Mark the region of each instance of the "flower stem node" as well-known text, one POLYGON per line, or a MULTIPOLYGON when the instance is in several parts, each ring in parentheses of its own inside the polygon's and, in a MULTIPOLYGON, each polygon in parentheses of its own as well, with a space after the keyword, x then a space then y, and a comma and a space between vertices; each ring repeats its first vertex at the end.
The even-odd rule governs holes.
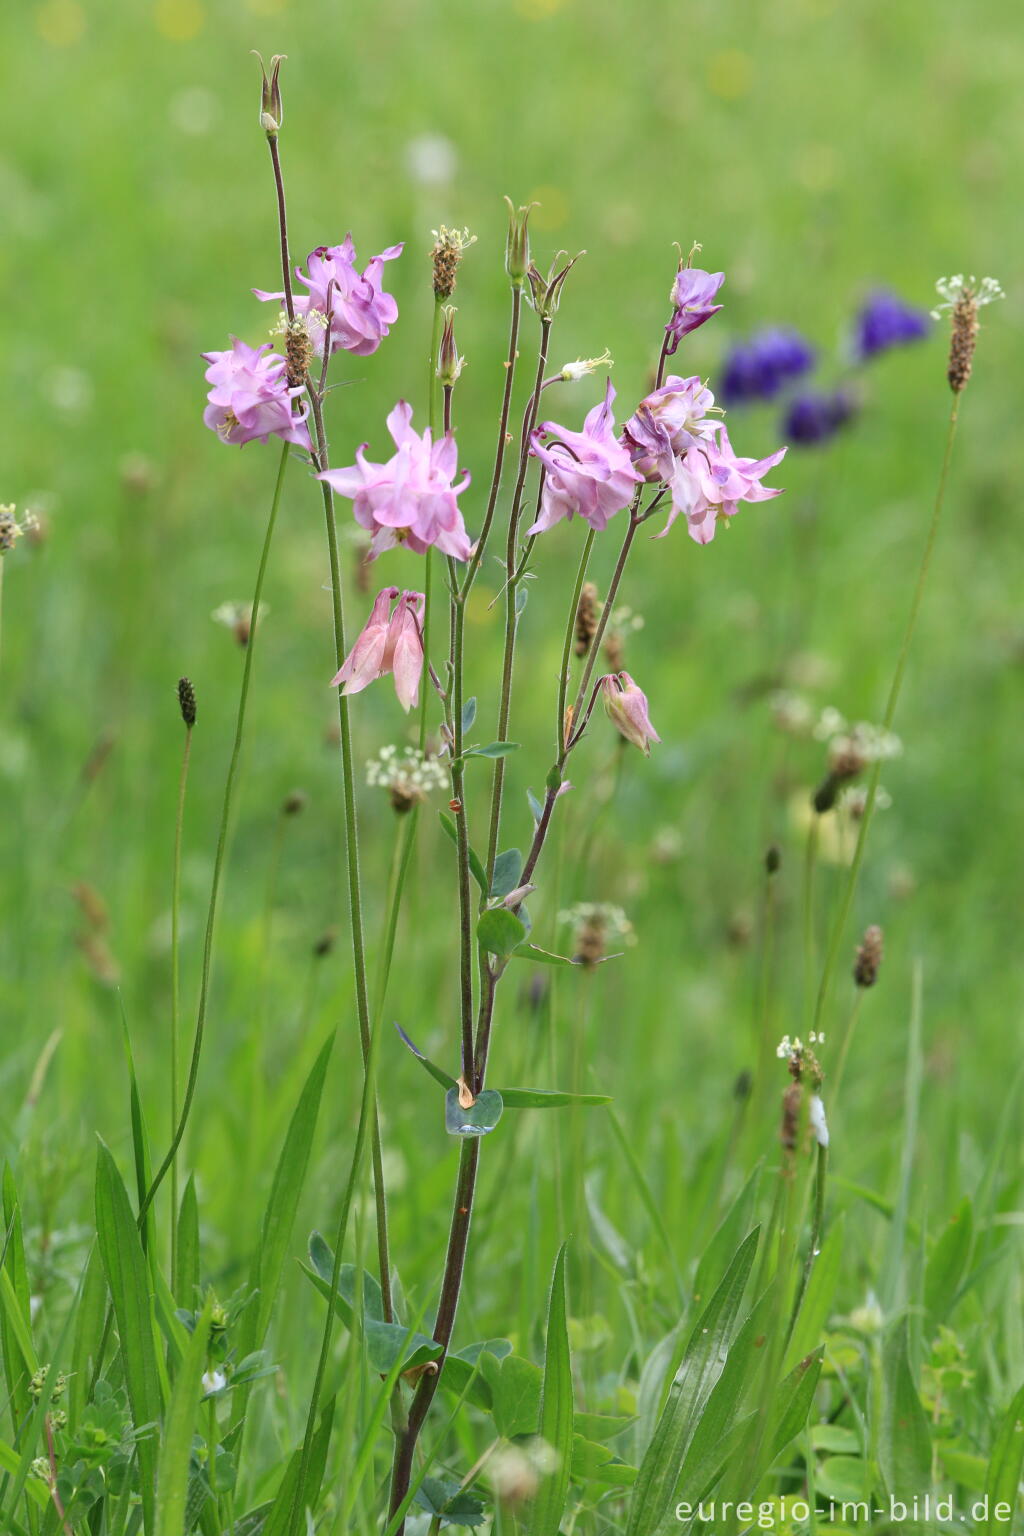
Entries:
POLYGON ((279 81, 280 67, 286 56, 282 55, 274 55, 270 62, 270 72, 269 79, 262 57, 258 51, 252 50, 260 65, 262 78, 260 124, 269 139, 276 139, 283 121, 283 109, 279 81))

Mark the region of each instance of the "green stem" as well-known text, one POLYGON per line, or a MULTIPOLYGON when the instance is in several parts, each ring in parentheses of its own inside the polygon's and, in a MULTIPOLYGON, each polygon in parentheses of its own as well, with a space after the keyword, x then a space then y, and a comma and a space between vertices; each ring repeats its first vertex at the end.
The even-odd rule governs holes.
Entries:
POLYGON ((474 1005, 473 951, 474 947, 468 818, 465 784, 463 715, 464 703, 464 605, 458 586, 454 562, 449 558, 449 580, 451 584, 451 632, 450 649, 451 671, 451 703, 448 722, 452 735, 451 781, 453 812, 457 834, 460 948, 460 996, 462 1077, 471 1086, 474 1078, 473 1025, 474 1005))
MULTIPOLYGON (((881 728, 887 732, 891 729, 901 691, 910 650, 921 607, 943 510, 956 432, 960 395, 954 394, 948 425, 940 473, 932 514, 897 663, 890 689, 881 728)), ((882 762, 876 762, 871 773, 864 811, 860 821, 857 842, 836 919, 832 926, 828 948, 817 995, 813 1028, 820 1033, 843 940, 858 883, 867 837, 875 808, 882 762)))
POLYGON ((259 625, 258 618, 262 594, 290 451, 289 444, 283 444, 255 585, 236 721, 234 740, 224 792, 205 935, 196 1028, 184 1098, 170 1147, 155 1175, 139 1211, 138 1220, 141 1226, 160 1186, 174 1162, 185 1131, 194 1098, 205 1030, 213 955, 215 926, 222 876, 225 864, 228 832, 242 749, 249 693, 259 625))
POLYGON ((555 747, 556 757, 563 751, 568 734, 566 718, 567 696, 571 665, 571 657, 580 599, 597 532, 591 527, 585 542, 578 569, 576 581, 570 604, 563 645, 562 662, 559 683, 556 723, 555 747))
POLYGON ((508 437, 508 426, 516 367, 522 300, 522 289, 514 284, 512 291, 512 309, 508 353, 505 365, 505 379, 492 478, 481 532, 472 556, 462 589, 463 600, 468 596, 480 567, 493 522, 499 492, 508 437))
MULTIPOLYGON (((180 893, 184 812, 192 739, 192 726, 187 726, 180 773, 176 813, 172 879, 171 938, 171 1015, 170 1048, 170 1118, 172 1127, 177 1125, 179 1112, 178 1101, 179 1057, 178 1043, 180 1016, 180 893)), ((170 1271, 172 1278, 177 1272, 177 1256, 179 1201, 177 1157, 176 1152, 171 1164, 171 1256, 170 1271)))

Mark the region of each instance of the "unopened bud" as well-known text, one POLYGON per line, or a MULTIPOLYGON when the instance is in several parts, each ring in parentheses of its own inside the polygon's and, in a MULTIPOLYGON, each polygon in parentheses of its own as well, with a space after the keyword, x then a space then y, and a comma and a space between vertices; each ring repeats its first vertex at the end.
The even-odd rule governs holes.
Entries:
POLYGON ((600 367, 612 368, 614 361, 607 347, 601 356, 593 358, 580 359, 564 364, 558 376, 563 382, 575 382, 594 373, 600 367))
POLYGON ((280 66, 286 56, 276 55, 271 58, 271 72, 269 78, 261 55, 253 49, 254 56, 259 60, 262 78, 260 124, 269 139, 276 138, 283 121, 283 109, 279 83, 280 66))
POLYGON ((528 230, 528 221, 531 210, 537 205, 532 203, 516 209, 507 195, 505 201, 508 209, 509 221, 505 263, 507 273, 514 287, 521 289, 531 264, 528 230))
POLYGON ((464 362, 458 352, 454 335, 454 320, 456 309, 447 305, 444 309, 444 324, 438 357, 437 377, 442 385, 448 388, 453 387, 460 377, 464 362))
POLYGON ((584 253, 582 252, 567 261, 563 267, 557 264, 565 258, 566 252, 560 252, 553 263, 546 278, 532 263, 527 272, 530 288, 530 297, 532 305, 541 320, 551 321, 558 312, 563 285, 571 269, 584 253))

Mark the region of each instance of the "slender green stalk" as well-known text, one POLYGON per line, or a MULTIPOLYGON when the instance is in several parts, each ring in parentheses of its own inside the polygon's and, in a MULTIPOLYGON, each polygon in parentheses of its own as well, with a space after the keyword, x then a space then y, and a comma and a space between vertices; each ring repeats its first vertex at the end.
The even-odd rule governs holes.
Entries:
POLYGON ((824 1222, 824 1210, 828 1164, 828 1147, 818 1142, 815 1172, 815 1198, 809 1245, 790 1319, 789 1332, 791 1336, 801 1309, 815 1262, 819 1252, 824 1222))
POLYGON ((448 723, 452 736, 451 778, 452 790, 452 806, 457 836, 460 949, 460 996, 462 1077, 467 1084, 472 1084, 474 1077, 474 987, 473 964, 474 943, 468 821, 465 781, 463 716, 464 704, 464 602, 458 588, 454 562, 449 559, 449 580, 451 584, 451 638, 450 642, 451 700, 448 723))
POLYGON ((817 869, 820 826, 820 817, 815 809, 812 814, 806 833, 803 879, 803 975, 805 1016, 810 1017, 812 992, 816 970, 815 915, 814 907, 815 879, 817 869))
POLYGON ((556 758, 563 751, 569 731, 566 719, 567 696, 571 667, 571 657, 580 600, 596 536, 596 529, 590 527, 581 556, 569 610, 564 638, 557 704, 555 746, 556 758))
MULTIPOLYGON (((910 609, 882 722, 883 731, 891 730, 902 687, 911 645, 919 616, 945 500, 957 424, 960 395, 954 394, 949 419, 939 479, 929 527, 914 589, 910 609)), ((876 762, 871 773, 864 811, 860 821, 857 842, 835 921, 832 928, 816 1001, 813 1028, 820 1034, 832 983, 858 883, 868 834, 876 803, 882 762, 876 762)))
POLYGON ((248 701, 259 626, 258 616, 290 450, 289 444, 283 444, 255 585, 232 750, 224 792, 205 934, 196 1027, 184 1097, 169 1149, 155 1175, 138 1213, 138 1221, 141 1226, 159 1188, 174 1162, 186 1128, 195 1093, 205 1030, 213 956, 215 927, 221 883, 226 859, 227 839, 242 750, 248 701))
MULTIPOLYGON (((180 894, 184 811, 191 752, 193 726, 187 724, 178 786, 172 876, 171 931, 171 1019, 170 1042, 170 1122, 172 1127, 177 1126, 179 1114, 179 1045, 180 1010, 180 894)), ((177 1254, 179 1197, 177 1155, 175 1151, 170 1170, 171 1221, 170 1272, 173 1277, 177 1271, 177 1254)))
MULTIPOLYGON (((437 435, 437 382, 436 377, 443 308, 443 301, 435 296, 433 313, 428 378, 428 421, 433 438, 437 435)), ((422 634, 424 654, 429 666, 432 620, 433 594, 433 549, 428 547, 424 561, 424 609, 422 634)), ((419 709, 418 748, 423 753, 426 744, 429 701, 429 688, 424 681, 419 709)))
POLYGON ((865 989, 857 986, 853 1004, 840 1047, 837 1063, 831 1074, 830 1089, 830 1099, 833 1104, 837 1101, 845 1072, 846 1065, 865 995, 865 989))
POLYGON ((462 588, 462 598, 467 598, 481 565, 493 522, 501 482, 505 453, 508 440, 508 425, 516 368, 522 299, 522 289, 514 284, 512 288, 512 311, 507 359, 504 366, 505 378, 494 464, 484 519, 462 588))

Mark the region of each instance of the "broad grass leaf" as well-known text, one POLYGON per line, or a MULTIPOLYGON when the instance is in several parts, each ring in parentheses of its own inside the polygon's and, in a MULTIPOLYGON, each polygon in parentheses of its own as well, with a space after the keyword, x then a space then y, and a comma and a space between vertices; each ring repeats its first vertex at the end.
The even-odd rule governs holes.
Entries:
MULTIPOLYGON (((332 1397, 324 1406, 311 1443, 307 1474, 300 1507, 307 1509, 314 1508, 317 1503, 326 1468, 328 1450, 333 1426, 336 1400, 332 1397)), ((286 1536, 291 1520, 302 1462, 302 1448, 300 1445, 290 1456, 282 1481, 263 1524, 261 1536, 286 1536)))
POLYGON ((209 1336, 213 1302, 212 1298, 207 1300, 187 1345, 174 1381, 161 1439, 156 1486, 156 1536, 179 1536, 185 1527, 185 1514, 194 1430, 199 1409, 209 1336))
POLYGON ((199 1220, 194 1178, 191 1174, 184 1187, 180 1204, 178 1224, 178 1244, 176 1258, 176 1272, 172 1278, 174 1296, 179 1305, 185 1308, 195 1307, 200 1274, 199 1255, 199 1220))
POLYGON ((670 1390, 666 1405, 642 1461, 627 1521, 626 1536, 647 1536, 657 1530, 671 1502, 677 1478, 709 1398, 725 1366, 737 1316, 748 1280, 758 1241, 757 1228, 742 1241, 726 1273, 693 1330, 670 1390))
POLYGON ((596 1094, 582 1094, 559 1090, 547 1090, 501 1087, 499 1091, 506 1109, 546 1109, 566 1107, 599 1107, 613 1103, 611 1096, 596 1094))
POLYGON ((841 1273, 845 1227, 845 1213, 841 1213, 828 1232, 811 1272, 785 1356, 784 1369, 789 1370, 819 1346, 829 1317, 841 1273))
POLYGON ((750 1231, 753 1224, 761 1167, 759 1162, 735 1198, 730 1208, 712 1237, 698 1264, 694 1286, 694 1301, 702 1306, 719 1285, 743 1238, 750 1231))
POLYGON ((973 1246, 973 1210, 970 1198, 965 1196, 935 1244, 926 1266, 924 1277, 924 1304, 934 1323, 939 1324, 945 1322, 953 1308, 969 1265, 973 1246))
POLYGON ((905 1318, 889 1333, 883 1348, 883 1399, 878 1441, 878 1459, 880 1469, 888 1494, 905 1502, 930 1492, 932 1453, 929 1425, 911 1373, 908 1352, 908 1328, 905 1318))
MULTIPOLYGON (((136 1430, 158 1422, 162 1407, 148 1267, 125 1187, 107 1146, 101 1141, 98 1147, 95 1199, 98 1243, 110 1293, 120 1342, 125 1382, 136 1430)), ((144 1529, 148 1532, 154 1531, 157 1444, 152 1434, 144 1436, 136 1443, 144 1529)))
POLYGON ((1009 1506, 1012 1516, 1017 1510, 1022 1467, 1024 1463, 1024 1385, 1015 1396, 1000 1424, 990 1453, 985 1485, 985 1492, 988 1498, 988 1517, 977 1526, 978 1532, 986 1536, 1005 1536, 1009 1529, 1008 1521, 996 1519, 996 1506, 1001 1503, 1009 1506))
POLYGON ((555 1452, 557 1459, 554 1469, 543 1477, 532 1505, 528 1525, 531 1536, 557 1536, 568 1493, 573 1451, 574 1397, 566 1308, 565 1265, 567 1243, 563 1243, 557 1254, 549 1298, 545 1361, 540 1402, 539 1435, 555 1452))

